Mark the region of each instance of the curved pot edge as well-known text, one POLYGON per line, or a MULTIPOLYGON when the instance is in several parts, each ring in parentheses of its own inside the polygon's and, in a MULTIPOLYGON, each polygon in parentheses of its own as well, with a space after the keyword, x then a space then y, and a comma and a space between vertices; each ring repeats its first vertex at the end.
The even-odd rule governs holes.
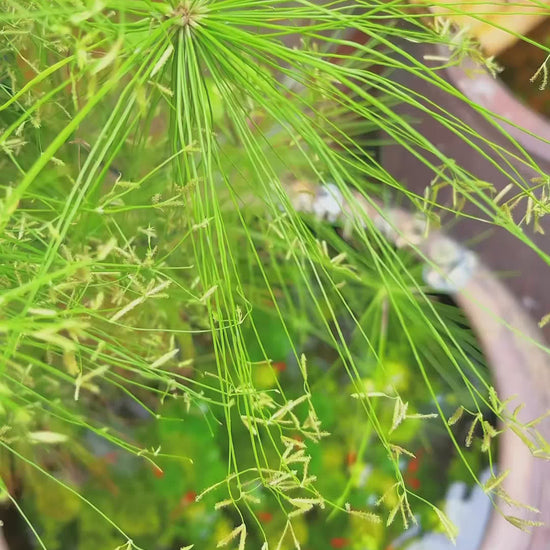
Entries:
MULTIPOLYGON (((515 395, 519 397, 509 408, 514 409, 520 402, 525 405, 520 416, 522 421, 530 421, 546 413, 550 408, 550 355, 536 344, 544 342, 542 333, 509 291, 489 270, 480 266, 471 280, 456 296, 457 302, 466 314, 481 344, 493 372, 499 397, 506 399, 515 395)), ((506 429, 499 440, 499 472, 511 471, 503 486, 513 498, 525 504, 536 507, 541 511, 540 515, 507 508, 505 504, 501 502, 506 512, 529 520, 545 522, 546 526, 536 528, 532 535, 527 534, 512 525, 498 512, 493 513, 480 550, 493 550, 499 548, 507 548, 511 550, 543 550, 547 548, 544 542, 550 540, 550 462, 534 457, 527 447, 512 430, 506 429)), ((550 435, 550 426, 546 423, 538 428, 547 440, 550 435)))
MULTIPOLYGON (((542 159, 548 158, 550 151, 550 140, 550 120, 534 111, 517 99, 505 84, 471 59, 467 58, 459 65, 453 65, 445 69, 449 79, 461 93, 482 107, 492 112, 499 117, 498 122, 512 137, 530 153, 542 159)), ((444 57, 450 55, 449 48, 440 44, 435 46, 439 55, 444 57)))

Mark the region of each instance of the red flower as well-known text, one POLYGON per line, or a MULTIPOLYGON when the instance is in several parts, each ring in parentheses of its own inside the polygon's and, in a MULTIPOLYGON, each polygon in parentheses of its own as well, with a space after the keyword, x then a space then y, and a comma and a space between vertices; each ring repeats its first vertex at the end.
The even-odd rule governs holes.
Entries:
POLYGON ((193 491, 190 490, 183 495, 180 500, 178 504, 172 511, 170 515, 171 521, 174 521, 183 511, 186 507, 195 502, 197 494, 193 491))
POLYGON ((351 451, 347 454, 346 458, 346 462, 348 466, 352 466, 357 460, 357 454, 355 451, 351 451))
POLYGON ((277 362, 272 362, 272 365, 273 367, 276 371, 281 372, 285 371, 287 367, 286 362, 282 361, 275 361, 277 362))
POLYGON ((158 478, 162 478, 164 475, 164 471, 159 467, 155 465, 154 465, 152 469, 154 475, 158 478))
POLYGON ((273 514, 267 511, 259 511, 257 515, 258 519, 263 523, 269 523, 273 518, 273 514))
POLYGON ((341 537, 336 537, 331 539, 330 544, 333 548, 337 549, 346 547, 349 543, 349 539, 341 537))
POLYGON ((412 489, 416 490, 420 489, 421 485, 421 483, 419 479, 417 478, 410 478, 408 481, 409 484, 412 489))
POLYGON ((423 455, 424 454, 422 449, 420 449, 416 454, 416 456, 410 460, 407 466, 407 471, 412 473, 416 472, 419 468, 423 455))
POLYGON ((194 502, 195 502, 196 498, 197 495, 195 491, 189 490, 191 491, 186 492, 184 496, 182 497, 181 501, 182 505, 188 505, 194 502))
POLYGON ((412 473, 416 472, 419 468, 419 460, 417 459, 413 459, 411 460, 410 460, 407 467, 407 471, 412 473))

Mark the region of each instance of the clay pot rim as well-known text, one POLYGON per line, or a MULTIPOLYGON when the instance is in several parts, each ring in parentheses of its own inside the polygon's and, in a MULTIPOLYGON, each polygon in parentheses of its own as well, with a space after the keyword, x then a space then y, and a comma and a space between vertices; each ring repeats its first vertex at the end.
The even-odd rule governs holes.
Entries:
MULTIPOLYGON (((539 158, 547 158, 550 150, 550 125, 550 120, 522 103, 498 77, 494 77, 484 68, 470 59, 466 59, 461 65, 450 66, 445 69, 449 79, 454 86, 467 97, 482 107, 497 115, 499 124, 522 146, 531 154, 539 158)), ((449 49, 442 45, 436 45, 437 53, 443 57, 449 55, 449 49)))

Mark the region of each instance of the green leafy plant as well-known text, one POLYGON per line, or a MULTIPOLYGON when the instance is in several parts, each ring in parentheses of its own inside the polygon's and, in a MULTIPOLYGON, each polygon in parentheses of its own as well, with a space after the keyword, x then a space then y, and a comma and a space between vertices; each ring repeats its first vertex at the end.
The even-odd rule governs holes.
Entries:
MULTIPOLYGON (((144 548, 156 545, 298 547, 307 521, 328 516, 335 522, 325 530, 322 518, 310 541, 351 524, 354 541, 382 545, 398 532, 394 518, 413 523, 415 505, 427 507, 451 538, 455 530, 440 509, 406 481, 402 462, 432 423, 449 438, 473 482, 479 480, 475 462, 446 421, 460 404, 474 418, 465 442, 478 440, 493 468, 491 439, 498 435, 488 416, 507 422, 474 340, 457 311, 429 292, 412 252, 395 248, 354 204, 355 192, 376 210, 402 195, 428 214, 437 206, 437 195, 416 198, 388 173, 375 158, 380 133, 417 155, 438 174, 437 185, 453 187, 457 217, 462 203, 476 204, 487 222, 502 226, 536 250, 489 185, 476 179, 426 139, 393 106, 406 101, 462 137, 475 152, 491 160, 532 205, 543 206, 511 164, 509 155, 544 177, 537 165, 510 136, 508 152, 477 134, 462 121, 392 80, 393 70, 406 69, 465 102, 471 103, 443 79, 440 69, 467 54, 481 56, 470 42, 461 43, 450 26, 429 25, 398 2, 323 3, 234 0, 183 2, 136 0, 2 1, 1 104, 0 305, 2 432, 0 440, 5 497, 15 502, 18 484, 23 483, 22 511, 42 548, 53 547, 64 537, 63 526, 78 518, 78 548, 144 548), (353 206, 347 217, 324 220, 297 211, 290 189, 296 185, 330 184, 353 206), (378 463, 386 481, 357 492, 357 474, 342 465, 343 446, 356 452, 356 463, 378 463), (407 53, 402 41, 451 44, 453 54, 439 69, 407 53), (166 523, 171 513, 188 518, 180 526, 166 523), (267 506, 274 522, 263 521, 258 505, 267 506), (339 474, 327 478, 332 451, 339 474), (378 504, 363 499, 365 489, 377 495, 378 504), (117 452, 114 466, 103 454, 117 452), (453 394, 441 404, 436 396, 453 394)), ((497 127, 491 113, 476 108, 497 127)))

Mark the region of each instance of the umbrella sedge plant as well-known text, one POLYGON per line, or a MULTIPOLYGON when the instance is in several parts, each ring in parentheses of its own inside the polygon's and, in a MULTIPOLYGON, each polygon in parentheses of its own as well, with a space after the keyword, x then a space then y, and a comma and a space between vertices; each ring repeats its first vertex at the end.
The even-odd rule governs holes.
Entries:
MULTIPOLYGON (((376 148, 389 140, 416 154, 456 195, 455 214, 461 216, 460 204, 476 204, 485 222, 503 227, 549 262, 502 204, 491 185, 477 179, 431 143, 394 106, 406 102, 435 119, 496 166, 513 186, 517 202, 527 203, 542 216, 549 206, 534 195, 510 159, 530 167, 547 186, 548 177, 510 135, 507 150, 476 133, 467 123, 391 79, 395 70, 406 70, 466 102, 503 133, 495 116, 465 98, 444 79, 441 70, 469 55, 494 71, 494 61, 483 57, 473 42, 441 18, 428 21, 403 2, 228 0, 215 1, 121 0, 1 1, 0 116, 0 321, 1 469, 3 498, 16 505, 40 548, 49 546, 19 497, 34 484, 47 483, 68 493, 112 530, 120 548, 143 548, 101 506, 79 491, 79 472, 94 472, 85 433, 148 465, 158 476, 173 462, 200 472, 202 458, 187 449, 144 444, 126 433, 114 411, 120 399, 135 406, 151 421, 186 427, 187 415, 200 415, 206 431, 224 433, 224 471, 205 475, 196 500, 229 513, 233 523, 217 539, 218 546, 281 548, 283 543, 300 548, 298 523, 313 513, 390 525, 399 516, 405 528, 415 521, 415 506, 429 505, 451 539, 457 532, 443 512, 403 479, 402 459, 412 452, 395 443, 394 430, 411 421, 439 425, 476 483, 480 474, 469 463, 464 443, 450 427, 462 416, 471 418, 467 443, 482 437, 493 474, 490 497, 499 484, 492 441, 499 433, 487 419, 510 422, 488 376, 475 341, 457 310, 440 301, 422 281, 420 267, 409 252, 395 249, 372 224, 353 217, 346 228, 294 211, 288 192, 290 183, 301 180, 331 186, 349 200, 356 191, 377 207, 405 199, 434 221, 438 196, 416 197, 395 180, 376 159, 376 148), (349 504, 350 480, 329 496, 310 467, 311 449, 332 438, 315 407, 329 380, 337 380, 358 425, 359 461, 381 449, 394 480, 387 494, 360 508, 349 504), (411 411, 396 382, 384 376, 393 347, 407 350, 414 385, 431 398, 432 408, 426 411, 411 411), (288 379, 276 376, 268 388, 258 380, 258 372, 275 366, 268 342, 273 321, 287 351, 288 379), (436 63, 409 55, 407 41, 448 45, 449 57, 436 63), (274 536, 268 533, 255 508, 260 493, 269 497, 282 520, 274 536), (438 403, 439 379, 457 398, 454 415, 438 403), (329 350, 330 366, 314 369, 316 345, 329 350), (163 407, 173 400, 183 404, 182 415, 170 416, 163 407), (382 404, 391 403, 391 419, 382 413, 382 404)), ((186 548, 207 546, 189 539, 186 548)), ((538 453, 549 452, 543 440, 538 453)))

